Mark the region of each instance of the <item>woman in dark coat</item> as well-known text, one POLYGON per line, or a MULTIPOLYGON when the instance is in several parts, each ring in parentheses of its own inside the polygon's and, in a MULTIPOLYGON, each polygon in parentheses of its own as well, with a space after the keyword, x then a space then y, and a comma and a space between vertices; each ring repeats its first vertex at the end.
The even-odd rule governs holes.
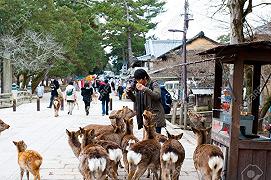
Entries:
POLYGON ((127 90, 127 95, 134 103, 134 108, 137 113, 137 117, 138 129, 141 129, 143 126, 143 115, 142 115, 144 110, 151 109, 156 115, 156 131, 157 133, 161 133, 161 128, 166 126, 165 116, 163 107, 161 101, 161 93, 159 84, 155 81, 152 81, 146 71, 142 69, 137 69, 134 74, 134 77, 136 81, 134 87, 128 86, 126 92, 127 90))
POLYGON ((93 92, 93 88, 88 86, 90 85, 88 84, 87 82, 83 88, 81 88, 81 95, 83 96, 83 100, 85 105, 86 116, 87 115, 89 114, 90 102, 92 101, 92 97, 91 99, 93 92))

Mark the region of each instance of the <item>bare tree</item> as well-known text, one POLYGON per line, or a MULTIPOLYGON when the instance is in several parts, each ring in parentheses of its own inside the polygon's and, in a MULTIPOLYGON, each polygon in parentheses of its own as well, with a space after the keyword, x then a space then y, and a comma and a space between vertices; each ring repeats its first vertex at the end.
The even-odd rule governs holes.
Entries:
MULTIPOLYGON (((16 37, 9 35, 2 36, 0 39, 1 44, 0 47, 0 56, 4 59, 9 59, 14 67, 13 69, 17 75, 23 75, 24 79, 23 88, 30 76, 34 76, 44 72, 48 73, 49 69, 53 66, 57 60, 64 60, 64 51, 62 45, 56 42, 53 37, 49 34, 46 35, 32 31, 27 31, 18 37, 16 37)), ((37 87, 32 87, 32 90, 36 88, 37 87)))

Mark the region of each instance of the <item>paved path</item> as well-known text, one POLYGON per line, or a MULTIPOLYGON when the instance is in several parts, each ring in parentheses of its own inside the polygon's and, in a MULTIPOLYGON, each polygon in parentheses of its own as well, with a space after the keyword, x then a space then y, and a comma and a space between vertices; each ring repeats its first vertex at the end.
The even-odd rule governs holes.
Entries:
MULTIPOLYGON (((109 124, 108 116, 101 116, 101 104, 91 104, 90 115, 86 116, 84 112, 84 106, 82 101, 79 102, 79 108, 75 107, 73 115, 68 115, 66 110, 60 112, 60 117, 53 117, 53 109, 45 108, 48 106, 49 94, 46 94, 41 100, 41 111, 36 111, 36 102, 22 105, 18 107, 16 112, 12 112, 12 108, 0 109, 0 118, 10 125, 11 127, 0 135, 0 180, 19 180, 19 167, 17 163, 17 151, 15 146, 12 141, 24 140, 28 146, 28 149, 32 149, 38 151, 43 157, 43 163, 41 167, 41 180, 80 180, 83 178, 78 171, 78 162, 68 144, 65 129, 73 130, 77 130, 79 126, 84 126, 91 123, 109 124)), ((181 141, 186 151, 186 158, 183 165, 180 179, 187 180, 193 180, 197 179, 192 159, 193 152, 195 148, 195 141, 191 132, 185 132, 170 124, 167 127, 171 133, 177 134, 184 132, 184 135, 181 141)), ((129 100, 121 101, 114 99, 113 104, 113 109, 119 109, 123 106, 126 105, 132 108, 132 104, 129 100)), ((119 179, 126 179, 127 174, 125 173, 124 169, 119 169, 119 179)), ((135 130, 135 135, 140 138, 142 138, 142 131, 135 130)), ((142 179, 149 179, 144 176, 142 179)), ((34 179, 31 175, 29 179, 34 179)), ((162 134, 166 134, 163 130, 162 134)), ((24 180, 27 178, 24 175, 24 180)))

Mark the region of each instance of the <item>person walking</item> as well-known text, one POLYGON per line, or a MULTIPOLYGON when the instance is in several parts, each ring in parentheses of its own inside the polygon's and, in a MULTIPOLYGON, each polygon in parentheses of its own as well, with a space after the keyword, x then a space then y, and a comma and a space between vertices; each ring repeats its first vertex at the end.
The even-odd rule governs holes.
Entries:
POLYGON ((72 112, 74 108, 76 100, 77 100, 76 91, 76 90, 74 86, 72 81, 71 81, 66 88, 65 93, 65 101, 67 101, 68 109, 69 110, 68 113, 70 115, 72 115, 72 112))
POLYGON ((138 129, 141 129, 143 126, 143 115, 142 115, 145 109, 146 110, 151 109, 156 115, 156 131, 157 133, 161 133, 161 128, 166 126, 165 115, 162 103, 161 102, 161 92, 159 84, 155 81, 152 81, 148 74, 147 73, 144 69, 138 69, 134 72, 134 76, 135 82, 131 84, 127 84, 126 92, 129 99, 131 99, 134 103, 134 108, 137 113, 137 119, 138 129))
POLYGON ((85 83, 83 88, 81 88, 81 95, 83 96, 83 100, 85 105, 85 109, 86 115, 89 115, 90 103, 92 101, 93 89, 94 88, 90 87, 88 83, 85 83))
POLYGON ((119 83, 117 90, 119 98, 119 100, 122 100, 122 97, 124 90, 123 86, 120 84, 119 83))
POLYGON ((109 85, 107 78, 104 82, 100 82, 99 90, 100 96, 99 95, 99 100, 102 101, 102 115, 105 116, 103 115, 108 115, 109 113, 108 114, 109 109, 108 104, 110 100, 110 96, 111 90, 110 83, 109 85))
POLYGON ((49 106, 46 108, 51 108, 52 106, 53 101, 55 97, 58 97, 57 89, 58 90, 60 86, 58 81, 55 79, 53 80, 52 80, 50 85, 51 89, 51 93, 50 102, 49 106))

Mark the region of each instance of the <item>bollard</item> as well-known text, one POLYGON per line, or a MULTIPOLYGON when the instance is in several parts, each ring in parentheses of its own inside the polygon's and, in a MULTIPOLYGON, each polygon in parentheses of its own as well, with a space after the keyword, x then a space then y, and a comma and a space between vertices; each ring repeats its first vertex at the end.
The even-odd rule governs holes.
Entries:
POLYGON ((13 110, 15 113, 16 109, 16 99, 13 99, 13 110))
POLYGON ((109 101, 110 105, 109 103, 110 109, 111 111, 112 109, 112 98, 110 98, 110 103, 109 101))
POLYGON ((40 99, 41 98, 37 97, 37 111, 40 111, 40 99))
POLYGON ((184 105, 185 104, 181 103, 180 109, 179 122, 180 126, 183 126, 184 124, 184 105))

